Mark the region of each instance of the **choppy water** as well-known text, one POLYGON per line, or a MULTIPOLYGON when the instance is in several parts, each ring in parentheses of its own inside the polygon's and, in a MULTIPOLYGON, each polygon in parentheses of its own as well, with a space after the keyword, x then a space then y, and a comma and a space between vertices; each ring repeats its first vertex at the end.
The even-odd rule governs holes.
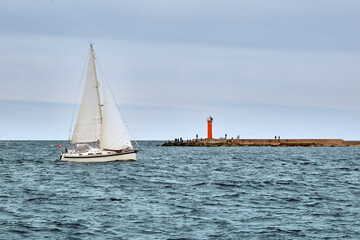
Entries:
POLYGON ((360 148, 308 148, 230 147, 206 148, 158 147, 159 142, 139 142, 142 149, 136 162, 120 162, 87 164, 58 162, 57 144, 65 142, 37 141, 0 141, 0 239, 208 239, 351 239, 360 238, 360 148))

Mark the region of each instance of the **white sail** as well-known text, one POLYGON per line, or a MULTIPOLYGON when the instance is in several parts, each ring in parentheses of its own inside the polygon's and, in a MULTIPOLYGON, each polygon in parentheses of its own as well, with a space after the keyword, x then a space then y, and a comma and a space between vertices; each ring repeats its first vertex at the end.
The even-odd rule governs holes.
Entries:
POLYGON ((102 124, 101 110, 99 93, 98 89, 99 85, 96 74, 95 61, 94 51, 92 45, 90 45, 90 53, 86 80, 82 99, 79 112, 72 139, 72 143, 78 143, 95 142, 100 140, 101 132, 101 122, 102 124))
MULTIPOLYGON (((127 148, 133 149, 131 142, 129 138, 125 127, 123 123, 122 118, 115 102, 112 95, 107 86, 103 86, 104 88, 104 99, 103 110, 102 129, 102 133, 100 143, 100 148, 105 149, 115 150, 119 150, 127 148)), ((105 83, 102 85, 106 85, 105 83)))

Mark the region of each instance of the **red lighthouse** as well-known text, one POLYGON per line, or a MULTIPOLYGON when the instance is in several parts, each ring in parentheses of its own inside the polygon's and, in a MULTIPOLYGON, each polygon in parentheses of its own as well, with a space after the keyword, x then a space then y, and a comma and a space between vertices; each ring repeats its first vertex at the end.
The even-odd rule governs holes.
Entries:
POLYGON ((212 137, 212 123, 213 119, 210 115, 207 119, 208 133, 207 138, 211 139, 212 137))

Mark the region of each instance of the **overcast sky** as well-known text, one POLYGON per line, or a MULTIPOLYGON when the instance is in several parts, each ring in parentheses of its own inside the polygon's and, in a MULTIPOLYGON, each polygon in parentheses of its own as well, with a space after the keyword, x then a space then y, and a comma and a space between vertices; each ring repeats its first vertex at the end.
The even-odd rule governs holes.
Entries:
POLYGON ((196 133, 201 137, 206 137, 206 118, 211 114, 214 118, 214 137, 223 137, 225 133, 230 137, 253 138, 272 138, 276 135, 286 138, 327 138, 360 139, 360 27, 360 0, 303 0, 299 1, 279 0, 131 0, 85 0, 1 0, 0 5, 0 112, 0 139, 68 139, 72 119, 74 103, 79 102, 78 91, 81 82, 90 42, 95 42, 95 51, 108 81, 111 86, 135 139, 171 139, 177 137, 194 138, 196 133))

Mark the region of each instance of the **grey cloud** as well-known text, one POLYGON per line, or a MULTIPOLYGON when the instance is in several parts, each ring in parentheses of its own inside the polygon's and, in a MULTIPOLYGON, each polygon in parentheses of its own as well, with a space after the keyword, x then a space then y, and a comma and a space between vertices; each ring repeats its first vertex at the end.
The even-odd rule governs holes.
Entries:
POLYGON ((276 0, 272 1, 217 1, 213 0, 207 1, 202 0, 194 1, 151 1, 140 0, 136 1, 43 1, 34 2, 22 1, 1 3, 0 18, 2 23, 0 28, 2 33, 32 33, 56 35, 116 37, 129 39, 191 43, 233 45, 247 47, 313 49, 360 50, 360 31, 357 25, 360 20, 360 16, 357 10, 360 6, 359 1, 330 1, 326 0, 312 1, 307 0, 299 1, 276 0))

